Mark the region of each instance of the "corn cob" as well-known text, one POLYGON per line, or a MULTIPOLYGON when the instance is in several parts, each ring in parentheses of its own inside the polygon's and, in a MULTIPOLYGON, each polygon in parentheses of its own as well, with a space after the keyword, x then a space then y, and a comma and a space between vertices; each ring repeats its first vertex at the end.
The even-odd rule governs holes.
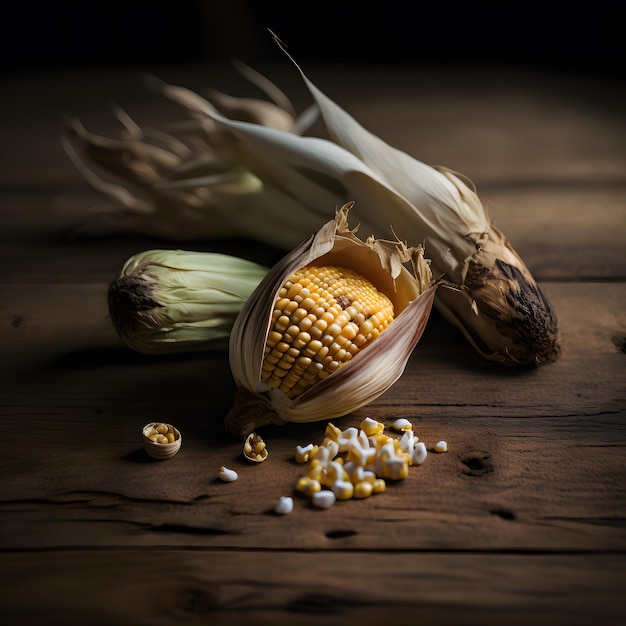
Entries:
POLYGON ((317 381, 329 375, 377 338, 394 318, 394 307, 388 297, 376 289, 370 281, 351 269, 332 266, 308 266, 297 271, 288 279, 279 291, 272 316, 271 328, 266 342, 261 379, 271 387, 281 389, 290 399, 298 396, 317 381))
POLYGON ((226 346, 233 323, 244 303, 269 270, 265 267, 245 259, 219 253, 156 249, 144 251, 129 258, 111 282, 108 292, 108 305, 111 322, 124 344, 135 351, 146 354, 159 354, 212 349, 226 346))

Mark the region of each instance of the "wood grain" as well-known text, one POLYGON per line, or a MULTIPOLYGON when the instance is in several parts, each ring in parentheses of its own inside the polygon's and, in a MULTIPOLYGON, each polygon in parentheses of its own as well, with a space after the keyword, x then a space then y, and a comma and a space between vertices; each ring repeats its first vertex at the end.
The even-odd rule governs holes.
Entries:
POLYGON ((625 607, 616 598, 624 587, 616 582, 623 573, 624 557, 612 555, 559 555, 502 553, 496 559, 489 555, 468 553, 342 552, 221 551, 184 549, 114 550, 85 550, 1 555, 3 582, 0 592, 4 616, 13 624, 53 625, 61 621, 69 625, 132 624, 155 626, 175 624, 215 624, 233 626, 250 623, 272 626, 302 624, 314 626, 322 623, 337 626, 351 622, 371 625, 387 622, 408 626, 428 620, 442 624, 535 624, 546 626, 561 620, 572 626, 591 624, 622 625, 625 607))
MULTIPOLYGON (((2 86, 0 204, 0 420, 3 436, 0 477, 0 612, 13 625, 215 624, 373 624, 388 620, 409 626, 428 619, 443 624, 623 624, 626 620, 626 259, 623 250, 626 239, 626 88, 609 81, 519 73, 439 74, 425 70, 355 71, 312 67, 309 76, 376 134, 427 162, 445 164, 472 177, 492 216, 521 254, 560 314, 562 358, 539 369, 505 369, 481 359, 435 311, 402 379, 376 402, 336 422, 342 427, 357 426, 367 414, 387 424, 406 416, 430 450, 426 462, 376 496, 343 502, 321 512, 293 490, 305 468, 294 461, 295 445, 322 441, 326 421, 265 428, 262 433, 271 453, 266 463, 250 465, 241 457, 241 444, 226 437, 222 425, 234 391, 225 351, 148 358, 122 346, 107 316, 107 283, 130 255, 147 248, 183 246, 143 235, 87 236, 76 228, 96 214, 98 202, 67 160, 57 140, 62 114, 74 114, 103 132, 114 127, 106 103, 116 98, 136 117, 159 126, 171 114, 130 71, 12 77, 2 86), (141 427, 154 419, 172 422, 183 432, 183 447, 174 459, 155 463, 141 448, 141 427), (272 511, 280 495, 295 495, 294 513, 280 517, 272 511), (240 480, 227 484, 216 479, 221 464, 237 469, 240 480), (444 438, 449 452, 437 455, 431 447, 444 438)), ((223 69, 151 68, 168 81, 198 89, 211 83, 233 93, 244 88, 223 69)), ((271 265, 279 252, 246 240, 186 242, 190 248, 234 253, 271 265)), ((296 75, 274 68, 277 81, 302 105, 309 101, 296 75)))

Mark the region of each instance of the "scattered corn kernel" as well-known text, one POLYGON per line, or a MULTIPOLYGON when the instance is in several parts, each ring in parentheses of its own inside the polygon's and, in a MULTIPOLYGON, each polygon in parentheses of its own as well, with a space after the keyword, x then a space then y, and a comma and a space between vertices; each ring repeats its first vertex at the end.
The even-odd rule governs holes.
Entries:
POLYGON ((369 436, 382 433, 384 429, 384 424, 373 419, 369 417, 367 417, 361 422, 360 426, 361 430, 363 430, 366 435, 369 436))
POLYGON ((341 429, 340 429, 331 422, 329 422, 326 427, 325 432, 325 439, 327 438, 337 442, 342 433, 341 429))
POLYGON ((335 495, 338 500, 346 500, 352 498, 354 493, 354 485, 348 480, 339 479, 334 482, 330 486, 331 490, 335 495))
POLYGON ((402 432, 412 430, 412 425, 410 421, 404 418, 398 418, 390 425, 393 430, 402 432))
POLYGON ((227 482, 232 482, 238 480, 238 475, 236 471, 225 467, 226 466, 221 466, 219 471, 218 476, 222 481, 227 482))
POLYGON ((377 478, 372 484, 372 493, 380 493, 386 490, 386 481, 381 478, 377 478))
POLYGON ((324 489, 320 491, 313 493, 311 497, 311 501, 313 505, 319 508, 326 509, 330 508, 336 501, 336 497, 332 490, 324 489))
POLYGON ((438 452, 442 453, 447 451, 447 443, 444 441, 439 441, 436 445, 435 443, 434 449, 437 453, 438 452))
POLYGON ((321 484, 319 480, 305 476, 299 479, 296 484, 296 490, 306 495, 310 495, 321 490, 321 484))
POLYGON ((373 486, 372 482, 366 481, 357 482, 354 486, 353 498, 363 498, 368 497, 372 494, 373 490, 373 486))
POLYGON ((414 434, 412 430, 404 431, 400 440, 400 450, 412 456, 415 446, 418 441, 418 437, 414 434))
POLYGON ((298 445, 296 448, 295 460, 299 463, 304 463, 308 462, 310 458, 314 456, 318 449, 318 446, 311 443, 305 446, 298 445))
POLYGON ((420 442, 415 445, 411 459, 413 465, 420 465, 426 460, 427 454, 427 450, 425 444, 422 442, 420 442))
POLYGON ((408 463, 406 460, 399 457, 389 457, 383 461, 383 469, 382 474, 383 478, 386 478, 394 480, 400 480, 408 477, 408 463))
POLYGON ((293 510, 293 499, 288 496, 280 496, 279 500, 274 509, 275 513, 282 515, 290 514, 293 510))
POLYGON ((329 458, 334 459, 339 452, 339 443, 334 440, 329 438, 325 438, 322 443, 322 447, 329 449, 329 458))
MULTIPOLYGON (((315 506, 326 509, 337 500, 360 499, 385 491, 387 484, 386 480, 400 480, 408 477, 409 467, 423 463, 427 455, 426 445, 414 434, 409 420, 396 420, 393 424, 394 429, 402 433, 401 438, 385 435, 382 423, 366 417, 358 428, 350 427, 343 431, 330 422, 326 427, 322 444, 316 450, 311 443, 305 447, 297 446, 297 452, 303 459, 308 452, 309 463, 307 474, 297 481, 296 490, 311 497, 315 506)), ((440 446, 446 442, 439 442, 440 451, 446 451, 440 446)))

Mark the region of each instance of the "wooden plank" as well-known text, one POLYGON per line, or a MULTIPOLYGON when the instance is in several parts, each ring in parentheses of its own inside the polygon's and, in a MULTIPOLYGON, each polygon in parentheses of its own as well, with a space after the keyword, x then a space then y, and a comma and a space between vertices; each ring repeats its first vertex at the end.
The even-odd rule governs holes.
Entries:
MULTIPOLYGON (((305 468, 294 462, 295 445, 321 441, 326 421, 263 429, 271 458, 254 466, 241 460, 241 443, 227 439, 221 426, 234 392, 225 352, 162 358, 137 355, 122 346, 107 318, 106 285, 130 254, 152 247, 177 247, 149 237, 70 238, 74 228, 97 207, 57 140, 63 114, 77 114, 95 131, 109 132, 115 126, 107 104, 114 98, 140 122, 160 125, 172 111, 143 88, 135 71, 9 77, 2 87, 0 198, 0 416, 4 443, 0 467, 0 607, 11 624, 135 624, 206 623, 306 624, 387 621, 410 625, 424 619, 447 623, 624 624, 626 559, 626 377, 625 215, 626 91, 623 85, 581 77, 563 81, 550 75, 416 72, 359 72, 339 67, 306 70, 317 84, 381 138, 427 162, 448 165, 473 179, 495 222, 505 231, 555 304, 561 320, 563 354, 558 362, 535 370, 507 370, 483 360, 435 313, 401 380, 375 403, 337 422, 341 427, 356 426, 368 414, 388 424, 397 417, 409 417, 428 448, 442 438, 449 443, 447 454, 430 453, 426 462, 373 498, 340 502, 326 512, 315 509, 292 489, 305 468), (181 452, 169 462, 152 462, 141 449, 140 426, 154 419, 174 422, 184 432, 181 452), (287 517, 272 513, 280 495, 295 495, 295 511, 287 517), (220 464, 238 469, 240 480, 226 485, 216 478, 220 464)), ((152 68, 166 80, 200 90, 210 85, 241 96, 249 87, 234 80, 230 69, 152 68)), ((192 248, 235 252, 256 260, 271 259, 276 251, 241 241, 200 242, 192 248)), ((273 76, 302 105, 310 101, 297 75, 282 65, 273 76)))
MULTIPOLYGON (((626 429, 623 417, 607 415, 545 419, 445 418, 416 420, 415 432, 431 451, 424 465, 412 467, 406 480, 390 481, 385 492, 365 500, 338 501, 330 511, 313 509, 308 499, 295 492, 296 481, 307 469, 294 462, 295 446, 322 441, 325 422, 312 425, 292 425, 263 431, 271 456, 264 464, 250 464, 241 458, 241 444, 225 440, 217 427, 200 421, 205 416, 181 411, 174 422, 183 432, 183 448, 173 460, 152 463, 142 450, 138 435, 147 415, 63 409, 55 411, 25 410, 2 416, 9 449, 3 454, 0 511, 3 549, 20 549, 118 545, 331 550, 523 550, 626 550, 626 467, 624 452, 626 429), (294 495, 295 511, 284 519, 272 511, 281 495, 294 495), (234 483, 222 483, 217 477, 221 464, 236 470, 240 478, 234 483), (442 438, 448 442, 448 453, 436 454, 431 447, 442 438)), ((359 424, 357 416, 340 421, 342 428, 359 424)))
POLYGON ((29 303, 25 311, 47 310, 24 328, 4 326, 2 341, 12 358, 2 364, 2 417, 7 445, 0 466, 7 479, 0 486, 4 547, 129 544, 138 545, 186 544, 231 547, 245 546, 367 548, 378 546, 460 549, 546 548, 561 549, 611 549, 625 546, 626 482, 624 410, 626 399, 623 335, 626 293, 620 284, 546 284, 547 291, 562 315, 564 353, 558 362, 535 370, 513 371, 483 361, 436 317, 400 381, 378 401, 339 422, 342 428, 356 425, 368 414, 387 423, 400 416, 415 422, 416 433, 430 446, 444 438, 451 448, 445 455, 431 454, 426 465, 413 468, 409 479, 366 501, 350 501, 320 515, 300 501, 296 514, 278 524, 271 511, 279 496, 290 493, 303 469, 292 461, 296 445, 321 441, 325 422, 268 428, 263 433, 272 454, 268 462, 250 467, 240 459, 241 444, 226 439, 221 426, 234 391, 225 354, 165 358, 143 357, 120 347, 110 328, 106 331, 93 311, 102 310, 102 286, 74 285, 41 286, 27 292, 15 285, 10 302, 29 303), (162 463, 150 463, 141 450, 140 427, 155 418, 175 423, 184 433, 183 449, 175 459, 162 463), (242 473, 240 481, 226 486, 215 479, 221 464, 232 465, 242 473), (66 311, 74 309, 85 314, 68 320, 66 311), (322 523, 309 525, 314 514, 322 523))
POLYGON ((3 616, 16 626, 66 624, 129 624, 159 626, 182 623, 236 626, 245 623, 273 626, 300 624, 305 626, 390 623, 407 626, 426 621, 446 625, 466 624, 513 625, 566 623, 570 626, 621 626, 626 618, 623 555, 447 554, 400 552, 353 553, 240 551, 138 550, 111 549, 1 554, 2 583, 0 593, 3 616))

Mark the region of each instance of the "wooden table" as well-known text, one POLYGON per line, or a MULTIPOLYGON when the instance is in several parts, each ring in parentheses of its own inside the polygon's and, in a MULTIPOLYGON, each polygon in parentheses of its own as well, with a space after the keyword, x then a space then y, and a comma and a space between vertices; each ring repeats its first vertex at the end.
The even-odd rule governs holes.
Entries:
MULTIPOLYGON (((2 85, 0 200, 0 311, 2 448, 0 493, 1 555, 0 613, 8 624, 214 624, 475 624, 624 624, 626 619, 626 140, 626 86, 592 77, 468 69, 307 67, 316 83, 377 135, 429 164, 444 164, 472 178, 495 223, 507 234, 559 312, 563 350, 558 362, 536 369, 505 369, 480 357, 435 311, 402 379, 375 403, 339 421, 341 427, 357 426, 366 415, 387 423, 405 416, 428 447, 442 439, 448 442, 447 454, 430 453, 427 461, 379 496, 337 503, 329 510, 316 510, 293 491, 303 468, 294 462, 295 445, 321 441, 327 422, 266 428, 262 434, 271 452, 267 462, 252 466, 241 458, 241 444, 226 437, 221 426, 234 389, 225 352, 150 358, 123 347, 107 317, 106 288, 127 257, 146 248, 167 247, 226 251, 266 262, 276 252, 245 241, 175 243, 137 234, 73 237, 76 226, 94 213, 95 197, 62 151, 58 138, 62 115, 76 115, 92 130, 106 131, 113 124, 108 103, 114 100, 137 118, 157 123, 163 111, 132 70, 6 76, 2 85), (184 435, 180 453, 168 462, 152 462, 142 450, 141 427, 152 419, 175 423, 184 435), (289 516, 274 515, 273 508, 281 495, 294 495, 295 509, 289 516), (221 464, 238 470, 240 480, 227 484, 216 479, 221 464)), ((225 68, 149 68, 165 80, 199 90, 211 86, 246 96, 225 68)), ((299 105, 309 100, 290 67, 275 67, 270 75, 299 105)))

